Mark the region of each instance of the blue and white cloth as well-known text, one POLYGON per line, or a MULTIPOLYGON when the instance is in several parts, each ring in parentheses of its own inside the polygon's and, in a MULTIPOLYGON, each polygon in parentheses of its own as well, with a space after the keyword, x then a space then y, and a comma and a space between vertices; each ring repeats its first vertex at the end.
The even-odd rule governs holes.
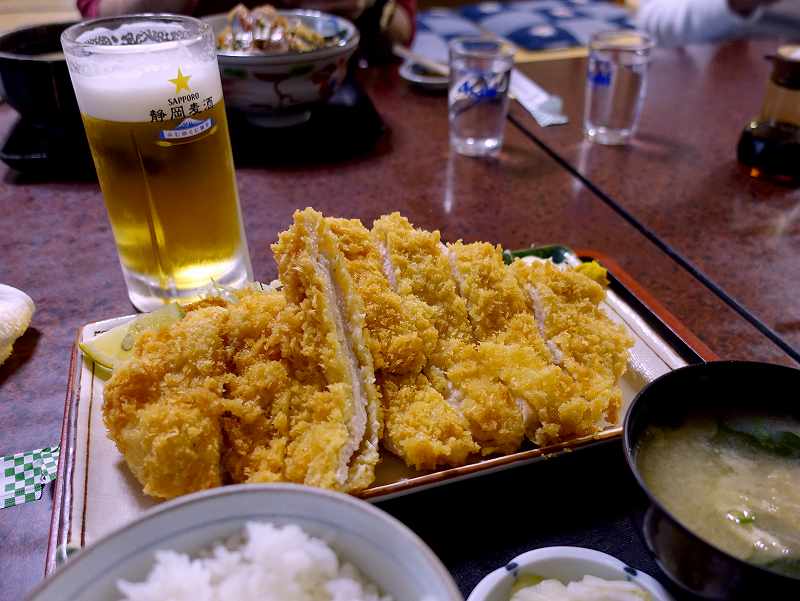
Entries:
POLYGON ((522 0, 514 2, 487 2, 448 9, 433 9, 419 12, 417 19, 418 31, 413 49, 435 60, 447 61, 447 42, 454 37, 479 34, 488 31, 510 40, 521 49, 531 51, 559 49, 586 46, 592 35, 598 32, 615 29, 626 29, 634 27, 630 12, 620 5, 601 0, 522 0))

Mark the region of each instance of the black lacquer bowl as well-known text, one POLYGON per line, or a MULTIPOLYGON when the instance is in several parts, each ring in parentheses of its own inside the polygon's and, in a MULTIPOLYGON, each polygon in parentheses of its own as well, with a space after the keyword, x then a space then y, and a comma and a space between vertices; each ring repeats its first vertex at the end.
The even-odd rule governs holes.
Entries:
POLYGON ((632 402, 625 419, 623 441, 627 461, 639 485, 649 499, 649 506, 638 516, 646 544, 665 573, 682 588, 705 599, 723 600, 800 599, 800 579, 789 577, 743 561, 713 546, 689 530, 656 499, 646 485, 637 467, 637 454, 641 437, 649 425, 679 425, 691 411, 699 409, 728 410, 742 408, 768 411, 773 410, 800 417, 800 370, 765 363, 725 361, 688 366, 668 373, 654 381, 640 392, 632 402))
POLYGON ((56 55, 61 52, 60 35, 71 23, 57 23, 22 28, 0 35, 0 82, 5 99, 30 125, 39 126, 57 125, 62 127, 80 123, 80 115, 65 59, 56 55))

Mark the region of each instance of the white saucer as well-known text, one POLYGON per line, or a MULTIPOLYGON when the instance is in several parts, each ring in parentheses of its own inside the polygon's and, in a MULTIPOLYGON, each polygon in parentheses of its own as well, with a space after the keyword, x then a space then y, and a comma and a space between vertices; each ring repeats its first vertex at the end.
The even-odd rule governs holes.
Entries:
POLYGON ((400 76, 407 81, 413 84, 429 90, 446 90, 449 84, 449 78, 444 76, 436 75, 429 75, 414 63, 407 61, 401 65, 399 72, 400 76))

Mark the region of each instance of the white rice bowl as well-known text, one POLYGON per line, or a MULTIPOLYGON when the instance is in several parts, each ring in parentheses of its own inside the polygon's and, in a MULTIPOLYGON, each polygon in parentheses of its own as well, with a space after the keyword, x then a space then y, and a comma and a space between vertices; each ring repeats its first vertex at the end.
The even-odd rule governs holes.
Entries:
MULTIPOLYGON (((214 558, 232 574, 252 561, 245 556, 247 523, 294 524, 306 533, 331 545, 338 557, 330 595, 340 595, 358 584, 357 593, 383 601, 389 594, 396 601, 465 601, 452 577, 428 546, 406 526, 390 515, 362 500, 341 493, 294 484, 276 483, 231 485, 199 492, 157 505, 119 529, 74 554, 28 595, 27 601, 115 601, 126 595, 128 599, 168 601, 186 598, 184 586, 189 588, 192 600, 246 598, 233 588, 239 577, 233 579, 230 590, 208 593, 212 580, 206 563, 214 558), (165 550, 171 550, 162 561, 162 574, 155 575, 156 555, 165 550), (118 584, 123 580, 143 584, 122 592, 118 584), (220 557, 215 555, 215 546, 226 547, 220 557), (356 566, 360 575, 345 566, 346 561, 356 566), (375 583, 379 590, 371 589, 362 579, 375 583), (180 568, 180 577, 174 572, 176 566, 180 568)), ((254 543, 253 556, 260 562, 268 562, 270 571, 275 566, 291 565, 286 545, 275 542, 272 548, 280 556, 273 561, 265 555, 268 544, 254 543)), ((292 548, 293 562, 314 561, 314 569, 308 572, 309 577, 317 571, 316 558, 304 544, 292 548)), ((278 594, 257 591, 260 599, 274 599, 278 594)), ((260 586, 261 575, 241 586, 260 586)))
POLYGON ((353 565, 340 561, 335 551, 323 540, 309 536, 297 525, 276 526, 270 523, 247 522, 242 535, 219 544, 194 558, 179 552, 164 550, 155 552, 155 564, 144 581, 135 583, 122 580, 117 583, 123 601, 390 601, 391 596, 382 596, 375 585, 364 578, 353 565))

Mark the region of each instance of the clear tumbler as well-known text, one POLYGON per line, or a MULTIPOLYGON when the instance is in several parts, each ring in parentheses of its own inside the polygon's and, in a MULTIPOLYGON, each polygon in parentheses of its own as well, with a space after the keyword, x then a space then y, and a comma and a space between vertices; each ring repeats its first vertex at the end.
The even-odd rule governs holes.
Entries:
POLYGON ((608 145, 626 144, 635 132, 646 91, 646 78, 653 42, 647 35, 631 30, 599 32, 590 40, 584 114, 584 133, 589 140, 608 145))
POLYGON ((459 153, 471 156, 496 155, 502 147, 505 122, 508 109, 508 97, 514 52, 500 41, 484 37, 464 37, 452 40, 449 45, 450 59, 449 118, 451 147, 459 153))

